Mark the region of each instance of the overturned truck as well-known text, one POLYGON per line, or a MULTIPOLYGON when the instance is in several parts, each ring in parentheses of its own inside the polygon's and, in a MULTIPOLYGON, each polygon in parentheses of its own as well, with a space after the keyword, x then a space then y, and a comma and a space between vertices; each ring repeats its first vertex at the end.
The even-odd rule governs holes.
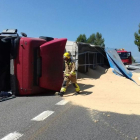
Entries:
POLYGON ((7 29, 0 33, 0 93, 6 92, 10 92, 15 95, 28 95, 41 93, 45 93, 49 90, 53 90, 56 91, 60 90, 63 79, 63 54, 65 49, 65 45, 68 39, 64 38, 58 39, 56 38, 40 36, 39 38, 35 38, 27 37, 26 33, 22 33, 21 32, 22 36, 18 36, 17 29, 11 30, 7 29))

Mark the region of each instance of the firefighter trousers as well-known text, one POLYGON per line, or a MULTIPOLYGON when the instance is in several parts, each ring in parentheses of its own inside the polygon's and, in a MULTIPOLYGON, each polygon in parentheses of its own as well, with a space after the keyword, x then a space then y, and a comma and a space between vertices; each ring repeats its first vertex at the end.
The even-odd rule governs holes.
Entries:
POLYGON ((79 84, 78 86, 76 79, 76 76, 72 76, 71 78, 67 77, 65 77, 60 91, 61 92, 65 93, 69 84, 70 80, 71 82, 72 83, 74 87, 76 92, 79 92, 80 90, 79 84))

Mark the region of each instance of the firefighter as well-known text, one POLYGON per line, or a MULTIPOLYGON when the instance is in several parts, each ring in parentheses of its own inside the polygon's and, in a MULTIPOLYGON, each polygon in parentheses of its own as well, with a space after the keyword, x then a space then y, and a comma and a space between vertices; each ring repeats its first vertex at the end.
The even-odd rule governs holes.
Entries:
POLYGON ((63 56, 65 63, 65 67, 64 78, 63 83, 61 89, 59 93, 60 96, 63 96, 64 92, 65 93, 70 81, 71 81, 71 82, 73 85, 75 89, 77 95, 78 94, 80 93, 80 89, 77 83, 76 75, 75 68, 75 62, 71 59, 70 54, 69 52, 65 52, 63 56))

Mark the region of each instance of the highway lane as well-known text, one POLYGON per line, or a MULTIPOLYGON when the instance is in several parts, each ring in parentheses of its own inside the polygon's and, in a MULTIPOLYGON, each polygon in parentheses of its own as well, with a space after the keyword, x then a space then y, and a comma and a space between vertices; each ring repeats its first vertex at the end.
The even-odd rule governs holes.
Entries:
POLYGON ((108 112, 103 112, 95 110, 91 110, 83 107, 74 105, 70 102, 66 102, 60 97, 52 95, 47 96, 40 96, 20 97, 0 103, 0 140, 4 140, 7 138, 10 140, 15 137, 20 140, 74 140, 72 139, 81 140, 122 140, 133 139, 136 137, 140 137, 140 132, 139 134, 140 126, 140 116, 134 115, 126 115, 108 112), (53 111, 52 114, 43 114, 47 116, 45 118, 38 115, 45 111, 48 113, 47 111, 53 111), (38 116, 41 120, 31 120, 38 116))
MULTIPOLYGON (((32 96, 17 97, 13 99, 2 102, 0 102, 0 140, 15 140, 15 138, 21 140, 74 140, 72 139, 81 140, 121 140, 125 140, 131 139, 129 140, 138 139, 134 137, 137 137, 140 139, 140 116, 132 114, 131 115, 119 114, 111 112, 103 112, 95 110, 91 110, 83 107, 74 105, 70 102, 63 101, 63 98, 56 96, 55 97, 53 93, 48 95, 32 96)), ((140 70, 133 70, 133 72, 140 72, 140 70)))
POLYGON ((62 109, 63 111, 57 115, 45 121, 39 126, 36 124, 38 128, 36 131, 32 131, 26 132, 26 135, 22 137, 22 140, 74 140, 124 140, 133 139, 140 136, 139 131, 139 129, 138 131, 140 125, 139 118, 138 116, 130 115, 124 115, 107 112, 102 112, 94 110, 90 110, 82 107, 72 105, 62 109))
POLYGON ((135 72, 135 73, 140 73, 140 64, 134 63, 132 64, 132 66, 137 67, 137 68, 128 68, 128 70, 132 71, 132 72, 135 72), (138 68, 139 67, 139 68, 138 68))
POLYGON ((28 128, 26 127, 30 126, 31 119, 40 113, 46 110, 48 110, 52 109, 52 105, 53 107, 55 103, 60 101, 62 99, 60 98, 52 95, 50 96, 35 96, 21 97, 17 97, 13 99, 2 102, 0 102, 0 138, 1 138, 7 134, 11 133, 12 132, 17 131, 23 128, 28 128))

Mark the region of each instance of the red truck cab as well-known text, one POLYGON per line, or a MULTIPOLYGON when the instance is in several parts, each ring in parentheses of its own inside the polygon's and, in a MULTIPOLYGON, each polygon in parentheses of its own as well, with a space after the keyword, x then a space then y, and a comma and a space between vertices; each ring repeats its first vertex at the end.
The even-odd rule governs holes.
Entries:
POLYGON ((131 52, 129 52, 123 49, 116 49, 117 52, 121 59, 125 66, 126 65, 131 65, 132 63, 132 59, 131 52))
POLYGON ((25 33, 21 33, 22 36, 18 36, 17 29, 5 29, 7 30, 3 30, 0 34, 0 93, 7 92, 12 92, 12 94, 17 95, 31 95, 35 94, 48 93, 48 91, 52 90, 53 91, 59 91, 61 87, 63 80, 63 54, 65 49, 66 41, 67 43, 67 38, 54 38, 50 37, 40 36, 38 38, 28 37, 25 33))

